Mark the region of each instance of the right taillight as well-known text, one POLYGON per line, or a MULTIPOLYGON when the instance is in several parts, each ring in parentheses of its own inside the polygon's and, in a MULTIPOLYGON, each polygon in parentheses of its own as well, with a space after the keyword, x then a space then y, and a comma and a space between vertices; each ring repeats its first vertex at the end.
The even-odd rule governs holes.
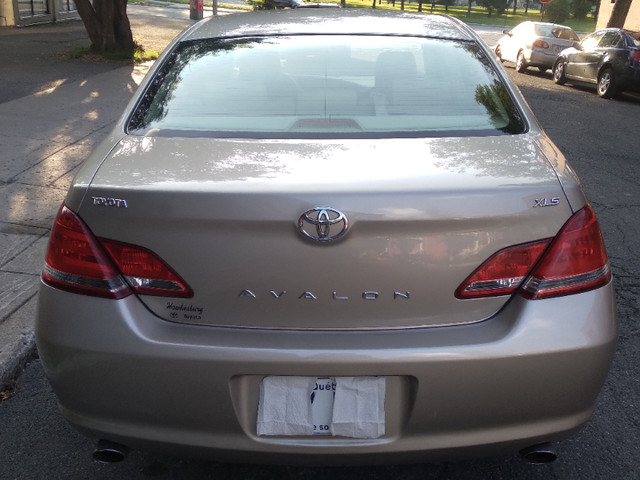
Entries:
POLYGON ((550 240, 546 239, 540 241, 508 247, 498 252, 492 256, 481 265, 460 285, 455 294, 457 298, 466 299, 492 296, 511 295, 518 289, 549 244, 550 240))
POLYGON ((538 299, 572 294, 587 291, 604 285, 610 281, 611 277, 608 261, 600 229, 592 208, 588 205, 571 217, 553 239, 547 239, 506 248, 493 255, 472 273, 460 286, 456 291, 456 298, 467 299, 491 296, 510 295, 516 292, 529 299, 538 299))
POLYGON ((611 278, 611 274, 603 239, 597 220, 591 206, 587 205, 571 217, 552 241, 548 249, 523 284, 520 291, 523 296, 530 299, 535 299, 566 295, 592 290, 608 283, 611 278))

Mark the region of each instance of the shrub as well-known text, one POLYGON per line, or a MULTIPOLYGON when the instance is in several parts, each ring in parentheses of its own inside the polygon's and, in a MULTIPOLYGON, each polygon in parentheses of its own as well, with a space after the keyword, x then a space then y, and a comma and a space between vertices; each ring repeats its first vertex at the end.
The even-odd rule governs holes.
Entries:
POLYGON ((246 3, 251 6, 252 6, 254 10, 272 10, 276 8, 274 3, 272 1, 268 0, 246 0, 246 3))
POLYGON ((546 5, 545 12, 545 16, 547 21, 555 23, 562 23, 568 19, 571 15, 569 0, 553 0, 546 5))
POLYGON ((571 0, 570 7, 572 13, 574 18, 578 20, 582 20, 586 18, 588 14, 593 8, 595 4, 594 0, 571 0))
POLYGON ((507 6, 508 0, 480 0, 480 4, 488 10, 488 15, 491 16, 494 10, 500 15, 504 14, 506 10, 507 6))

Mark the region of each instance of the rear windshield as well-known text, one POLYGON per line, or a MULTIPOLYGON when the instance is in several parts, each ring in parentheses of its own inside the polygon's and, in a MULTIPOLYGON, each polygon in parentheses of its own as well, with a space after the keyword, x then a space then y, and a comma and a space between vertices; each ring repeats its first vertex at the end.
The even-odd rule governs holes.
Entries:
POLYGON ((524 131, 524 124, 506 88, 483 52, 474 43, 411 37, 299 35, 295 36, 200 40, 180 43, 161 67, 131 117, 128 128, 130 133, 144 135, 286 138, 391 137, 406 136, 487 135, 518 133, 524 131))
POLYGON ((554 37, 562 39, 575 41, 579 41, 579 37, 577 35, 573 30, 568 28, 557 27, 553 29, 552 33, 554 37))
POLYGON ((626 31, 622 33, 627 39, 627 45, 634 47, 640 47, 640 32, 626 32, 626 31))
POLYGON ((536 24, 535 29, 536 35, 541 36, 553 38, 557 38, 566 40, 579 41, 579 38, 575 32, 571 29, 567 27, 564 27, 551 24, 536 24))

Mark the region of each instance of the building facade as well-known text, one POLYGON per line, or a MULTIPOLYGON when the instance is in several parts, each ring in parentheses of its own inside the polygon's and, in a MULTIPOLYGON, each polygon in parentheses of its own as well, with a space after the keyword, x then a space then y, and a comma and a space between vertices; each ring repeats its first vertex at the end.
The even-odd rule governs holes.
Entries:
POLYGON ((79 18, 77 13, 75 4, 73 0, 0 0, 0 26, 19 26, 40 23, 48 23, 71 18, 79 18))
MULTIPOLYGON (((640 32, 640 0, 632 0, 630 8, 626 18, 624 28, 636 32, 640 32)), ((597 29, 605 28, 612 13, 615 2, 615 0, 600 0, 600 7, 597 22, 597 29)))

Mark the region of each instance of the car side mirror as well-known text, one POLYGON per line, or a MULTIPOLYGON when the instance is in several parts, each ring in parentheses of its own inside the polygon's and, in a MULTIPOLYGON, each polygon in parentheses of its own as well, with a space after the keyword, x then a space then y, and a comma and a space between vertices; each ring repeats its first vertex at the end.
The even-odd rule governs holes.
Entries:
POLYGON ((510 36, 512 36, 513 35, 511 30, 505 30, 504 29, 503 34, 510 36))

